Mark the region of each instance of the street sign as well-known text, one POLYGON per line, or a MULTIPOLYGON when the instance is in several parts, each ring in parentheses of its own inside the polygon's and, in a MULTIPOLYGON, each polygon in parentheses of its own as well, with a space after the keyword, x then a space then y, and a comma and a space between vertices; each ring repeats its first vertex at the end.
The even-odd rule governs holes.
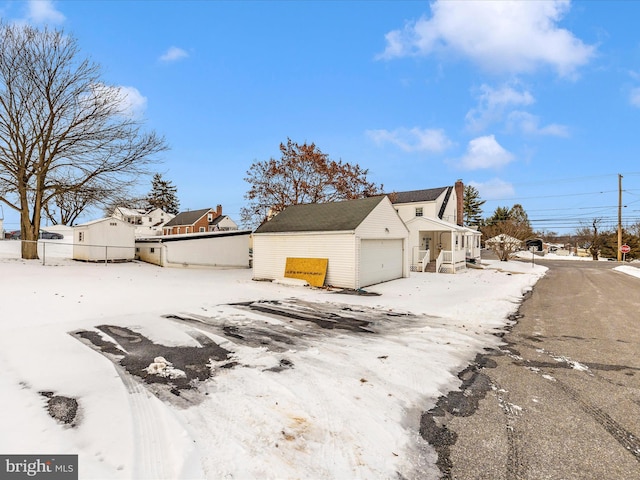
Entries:
POLYGON ((630 252, 631 249, 629 245, 625 244, 620 247, 620 251, 625 254, 630 252))

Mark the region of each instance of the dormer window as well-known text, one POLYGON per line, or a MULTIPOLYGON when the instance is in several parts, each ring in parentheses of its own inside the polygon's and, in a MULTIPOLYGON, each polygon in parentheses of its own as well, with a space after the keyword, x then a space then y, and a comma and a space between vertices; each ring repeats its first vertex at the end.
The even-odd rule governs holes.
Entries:
POLYGON ((422 217, 423 215, 423 208, 421 207, 416 207, 415 210, 415 216, 418 217, 422 217))

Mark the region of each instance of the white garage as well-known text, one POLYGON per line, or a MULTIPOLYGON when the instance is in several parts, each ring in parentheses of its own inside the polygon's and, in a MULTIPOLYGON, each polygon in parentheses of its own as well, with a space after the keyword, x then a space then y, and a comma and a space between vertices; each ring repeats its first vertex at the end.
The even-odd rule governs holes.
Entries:
POLYGON ((278 279, 284 277, 287 258, 306 259, 327 259, 328 263, 324 285, 335 287, 357 289, 409 275, 408 230, 385 195, 361 199, 339 202, 290 206, 271 220, 261 225, 253 234, 253 278, 257 280, 268 279, 278 279))

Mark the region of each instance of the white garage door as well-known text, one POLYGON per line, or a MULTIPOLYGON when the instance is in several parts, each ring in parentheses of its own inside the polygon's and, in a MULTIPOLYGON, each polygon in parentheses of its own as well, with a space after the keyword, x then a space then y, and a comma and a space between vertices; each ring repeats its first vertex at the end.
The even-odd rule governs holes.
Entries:
POLYGON ((361 240, 360 269, 360 286, 362 287, 403 277, 403 241, 400 239, 388 240, 390 239, 381 239, 379 240, 361 240))

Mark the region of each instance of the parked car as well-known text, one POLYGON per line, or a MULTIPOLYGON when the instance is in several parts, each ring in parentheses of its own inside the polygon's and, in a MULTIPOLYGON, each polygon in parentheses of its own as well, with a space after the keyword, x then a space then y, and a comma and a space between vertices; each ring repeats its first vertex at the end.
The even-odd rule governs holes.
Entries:
POLYGON ((62 239, 65 237, 63 235, 55 232, 50 232, 42 230, 40 232, 39 238, 42 239, 52 239, 57 240, 62 239))
MULTIPOLYGON (((59 240, 64 238, 63 235, 55 232, 51 232, 43 230, 40 230, 39 239, 59 240)), ((18 240, 21 239, 21 233, 20 229, 15 231, 5 232, 5 239, 14 239, 18 240)))

